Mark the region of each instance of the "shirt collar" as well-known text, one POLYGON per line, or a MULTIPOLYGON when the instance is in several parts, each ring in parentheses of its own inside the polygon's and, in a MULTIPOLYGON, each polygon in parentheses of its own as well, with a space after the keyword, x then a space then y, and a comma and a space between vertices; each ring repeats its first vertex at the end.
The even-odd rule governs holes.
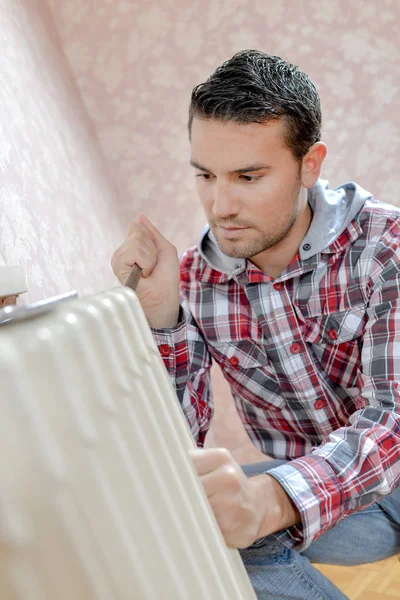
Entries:
POLYGON ((330 190, 326 181, 318 180, 315 186, 308 190, 308 202, 313 213, 313 217, 309 229, 299 247, 300 258, 304 261, 321 252, 332 253, 342 250, 360 235, 361 227, 352 221, 364 203, 366 198, 361 194, 357 195, 363 202, 352 202, 352 192, 354 197, 359 190, 365 192, 355 184, 349 183, 334 190, 330 190))

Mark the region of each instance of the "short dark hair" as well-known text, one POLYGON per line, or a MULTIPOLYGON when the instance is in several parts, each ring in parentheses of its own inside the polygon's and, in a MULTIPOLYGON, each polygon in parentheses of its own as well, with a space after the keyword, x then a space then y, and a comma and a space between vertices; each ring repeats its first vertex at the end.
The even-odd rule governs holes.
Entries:
POLYGON ((195 116, 201 119, 218 119, 222 121, 234 121, 240 123, 264 123, 271 120, 283 118, 287 122, 286 143, 298 160, 302 159, 312 145, 321 139, 321 108, 319 95, 314 84, 309 77, 296 66, 276 56, 272 56, 256 50, 245 50, 235 54, 231 59, 225 62, 204 82, 194 87, 191 97, 188 128, 190 137, 193 118, 195 116))

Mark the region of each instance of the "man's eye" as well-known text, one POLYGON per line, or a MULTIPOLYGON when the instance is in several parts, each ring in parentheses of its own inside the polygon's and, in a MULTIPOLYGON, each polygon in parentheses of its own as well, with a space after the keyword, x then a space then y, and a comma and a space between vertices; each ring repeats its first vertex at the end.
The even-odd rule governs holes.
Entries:
POLYGON ((211 179, 211 175, 206 173, 200 173, 202 174, 198 174, 195 176, 203 179, 206 181, 209 181, 211 179))
POLYGON ((251 175, 241 175, 241 179, 245 182, 249 183, 253 183, 259 179, 260 178, 259 176, 251 175))

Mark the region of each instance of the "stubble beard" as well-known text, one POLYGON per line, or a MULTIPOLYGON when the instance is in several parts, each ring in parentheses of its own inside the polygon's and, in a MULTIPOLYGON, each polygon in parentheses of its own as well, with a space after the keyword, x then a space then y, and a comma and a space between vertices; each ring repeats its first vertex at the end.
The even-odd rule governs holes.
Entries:
MULTIPOLYGON (((296 187, 296 192, 294 195, 296 198, 294 209, 289 220, 282 225, 278 226, 278 230, 274 233, 266 234, 261 232, 257 238, 249 241, 233 240, 232 241, 220 240, 218 233, 218 228, 215 223, 210 221, 210 225, 212 229, 219 248, 224 254, 230 257, 237 258, 251 259, 261 253, 272 248, 280 243, 287 237, 294 225, 299 214, 301 205, 301 184, 299 181, 296 187)), ((223 224, 234 226, 244 227, 247 225, 257 232, 257 227, 242 223, 232 223, 227 220, 223 224)))

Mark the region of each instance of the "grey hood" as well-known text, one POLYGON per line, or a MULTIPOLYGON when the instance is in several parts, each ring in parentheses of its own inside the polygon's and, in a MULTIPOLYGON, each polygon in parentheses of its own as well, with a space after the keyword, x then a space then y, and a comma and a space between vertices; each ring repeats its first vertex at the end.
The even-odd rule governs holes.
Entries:
MULTIPOLYGON (((309 229, 300 246, 300 258, 305 260, 328 248, 346 229, 360 211, 368 199, 372 198, 371 194, 353 182, 346 183, 333 190, 329 189, 329 182, 319 179, 315 185, 308 190, 308 201, 313 212, 313 218, 309 229)), ((198 247, 201 255, 204 259, 213 269, 230 276, 237 275, 245 269, 246 259, 233 258, 226 255, 219 249, 214 235, 208 224, 202 233, 198 247)))

